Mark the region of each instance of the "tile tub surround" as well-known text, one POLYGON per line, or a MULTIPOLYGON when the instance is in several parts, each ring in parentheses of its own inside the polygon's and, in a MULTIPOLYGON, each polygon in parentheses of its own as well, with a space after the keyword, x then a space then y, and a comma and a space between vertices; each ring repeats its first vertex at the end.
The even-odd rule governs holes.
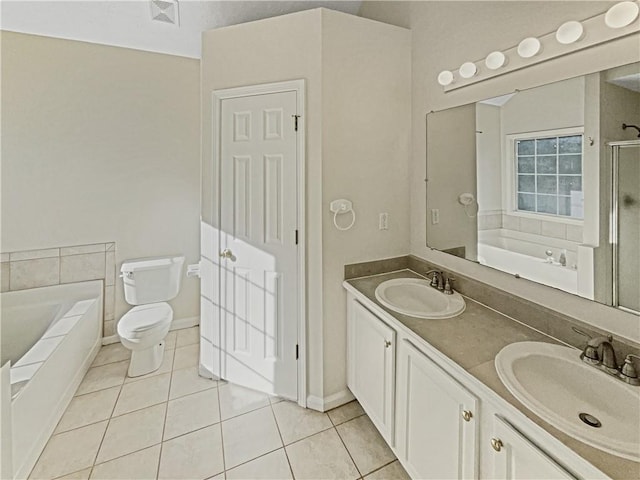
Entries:
MULTIPOLYGON (((395 259, 391 263, 387 260, 373 261, 362 264, 366 266, 367 275, 359 275, 347 276, 347 273, 358 273, 366 270, 359 268, 358 264, 345 266, 345 280, 372 275, 377 275, 400 270, 405 268, 421 275, 425 275, 430 270, 444 271, 445 276, 455 278, 452 286, 456 291, 513 319, 551 336, 569 345, 582 349, 586 344, 586 338, 574 331, 571 327, 575 327, 592 336, 607 336, 608 332, 597 329, 576 319, 522 298, 512 295, 492 286, 459 274, 450 272, 438 265, 423 260, 412 255, 395 259), (408 266, 394 269, 390 267, 404 264, 408 266), (406 264, 402 259, 406 257, 406 264)), ((614 336, 613 345, 615 349, 618 362, 622 363, 626 355, 630 353, 640 356, 640 345, 618 339, 614 336)), ((519 282, 529 282, 525 279, 518 279, 519 282)))
POLYGON ((68 478, 101 479, 194 479, 217 478, 238 479, 379 478, 403 480, 409 479, 358 403, 352 402, 325 413, 302 409, 298 405, 238 386, 199 377, 194 362, 183 368, 175 362, 179 356, 197 359, 197 339, 192 335, 193 329, 171 331, 171 348, 166 351, 164 365, 156 372, 140 378, 125 378, 129 352, 119 344, 103 346, 30 476, 34 479, 68 478))
MULTIPOLYGON (((541 419, 521 404, 502 384, 495 369, 495 356, 504 346, 521 341, 539 341, 553 343, 558 343, 556 339, 537 331, 469 298, 466 298, 466 310, 457 317, 440 320, 426 320, 398 314, 379 304, 375 298, 375 290, 379 284, 386 280, 409 277, 425 278, 411 270, 405 270, 348 280, 349 291, 374 303, 399 323, 442 353, 553 436, 612 478, 640 478, 640 462, 634 462, 604 452, 572 438, 541 419)), ((602 374, 594 369, 594 375, 602 374)))
POLYGON ((95 280, 104 280, 104 305, 103 336, 107 337, 115 334, 115 261, 116 246, 114 242, 102 243, 35 250, 12 252, 0 254, 1 265, 0 276, 1 292, 14 291, 54 285, 95 280))

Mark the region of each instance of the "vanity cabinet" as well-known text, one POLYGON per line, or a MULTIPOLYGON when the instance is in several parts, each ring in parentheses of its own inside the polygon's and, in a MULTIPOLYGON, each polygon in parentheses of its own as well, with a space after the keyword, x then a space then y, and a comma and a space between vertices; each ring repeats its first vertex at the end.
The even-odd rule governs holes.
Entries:
POLYGON ((348 322, 347 345, 348 369, 347 382, 351 391, 356 397, 374 424, 388 443, 393 446, 395 371, 395 355, 396 331, 374 314, 354 299, 348 302, 348 322))
POLYGON ((493 424, 493 435, 490 440, 493 471, 492 478, 501 480, 532 479, 573 479, 577 478, 568 472, 542 451, 538 447, 502 418, 494 415, 493 424))
POLYGON ((426 355, 408 340, 403 340, 398 348, 397 417, 397 450, 403 464, 412 478, 429 479, 457 478, 472 479, 478 478, 478 458, 479 404, 478 399, 437 365, 426 355))

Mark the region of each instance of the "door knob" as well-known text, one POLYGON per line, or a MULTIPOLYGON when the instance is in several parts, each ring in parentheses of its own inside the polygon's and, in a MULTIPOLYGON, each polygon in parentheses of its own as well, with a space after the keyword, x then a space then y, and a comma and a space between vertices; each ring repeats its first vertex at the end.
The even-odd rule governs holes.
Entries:
POLYGON ((236 258, 233 254, 233 252, 229 249, 227 248, 220 252, 219 256, 222 258, 227 259, 234 261, 236 260, 236 258))
POLYGON ((385 346, 385 348, 387 348, 391 346, 391 341, 385 340, 384 344, 385 346))
POLYGON ((463 419, 467 422, 469 422, 473 416, 472 412, 468 410, 464 410, 462 413, 462 415, 463 419))
POLYGON ((496 438, 492 438, 491 441, 491 445, 494 450, 498 452, 500 452, 503 446, 503 442, 500 439, 496 438))

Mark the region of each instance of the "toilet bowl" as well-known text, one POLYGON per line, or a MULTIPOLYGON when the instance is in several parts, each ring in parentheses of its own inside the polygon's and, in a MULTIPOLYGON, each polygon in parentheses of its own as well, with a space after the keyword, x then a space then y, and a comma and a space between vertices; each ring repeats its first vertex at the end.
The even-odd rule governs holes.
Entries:
POLYGON ((128 377, 136 377, 150 373, 158 369, 162 363, 164 353, 165 339, 169 331, 173 317, 173 312, 167 301, 173 299, 179 292, 182 268, 184 261, 182 255, 172 257, 159 257, 136 259, 123 262, 121 269, 124 286, 125 300, 134 307, 122 316, 117 325, 117 332, 123 346, 132 351, 128 372, 128 377))
POLYGON ((173 316, 173 312, 168 303, 162 302, 152 304, 137 306, 126 313, 120 320, 117 327, 118 334, 123 345, 132 351, 128 372, 129 377, 141 376, 152 372, 158 369, 162 363, 164 351, 164 340, 168 334, 173 316))

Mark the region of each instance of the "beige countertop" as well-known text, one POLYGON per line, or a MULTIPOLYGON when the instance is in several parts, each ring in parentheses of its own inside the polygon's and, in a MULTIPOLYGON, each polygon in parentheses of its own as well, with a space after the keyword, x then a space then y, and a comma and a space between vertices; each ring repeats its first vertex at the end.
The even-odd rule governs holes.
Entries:
POLYGON ((466 310, 457 317, 439 320, 425 320, 400 314, 381 305, 375 298, 375 288, 384 281, 396 278, 425 278, 410 270, 395 272, 347 280, 350 285, 403 325, 456 363, 537 424, 603 472, 615 479, 640 479, 640 463, 618 457, 585 444, 560 431, 526 408, 508 391, 499 378, 494 365, 495 357, 502 348, 514 342, 529 341, 539 341, 553 343, 561 343, 554 339, 512 319, 465 296, 466 310))

